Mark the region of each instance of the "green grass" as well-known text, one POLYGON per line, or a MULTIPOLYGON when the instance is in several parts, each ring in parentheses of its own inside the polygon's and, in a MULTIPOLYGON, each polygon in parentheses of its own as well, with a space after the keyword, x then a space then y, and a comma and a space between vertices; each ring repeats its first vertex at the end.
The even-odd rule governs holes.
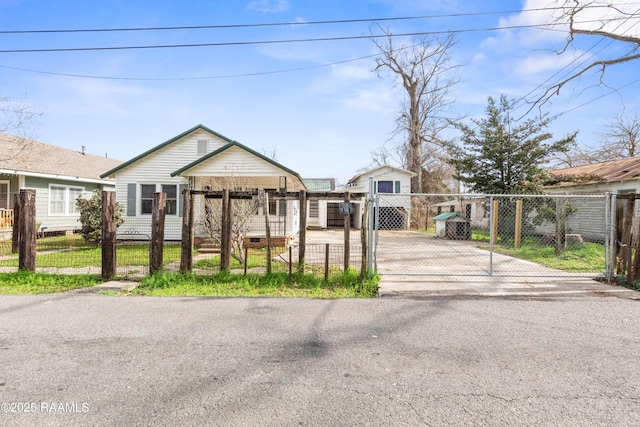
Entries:
POLYGON ((577 273, 600 273, 605 271, 605 263, 604 246, 601 244, 586 242, 582 245, 574 245, 567 247, 563 253, 557 256, 555 253, 555 247, 546 245, 541 247, 538 243, 539 239, 535 238, 529 238, 524 240, 520 248, 517 249, 501 244, 494 245, 494 251, 498 253, 529 261, 552 268, 568 272, 577 273))
POLYGON ((200 276, 191 274, 183 275, 175 273, 160 273, 146 277, 141 282, 139 286, 130 293, 137 295, 170 296, 207 296, 230 297, 298 297, 327 299, 344 298, 368 298, 375 297, 377 293, 378 278, 374 277, 361 283, 356 270, 351 270, 331 276, 328 283, 312 274, 292 274, 291 281, 287 273, 273 273, 269 275, 250 274, 246 276, 224 272, 209 276, 200 276))
MULTIPOLYGON (((64 236, 60 238, 56 237, 41 239, 37 243, 36 262, 36 267, 78 268, 94 266, 99 268, 102 263, 102 256, 101 247, 95 247, 87 246, 82 238, 83 245, 76 246, 78 240, 64 236), (48 253, 51 249, 55 252, 48 253), (40 242, 46 240, 48 242, 40 242)), ((130 245, 118 245, 116 249, 117 266, 149 265, 149 244, 132 244, 130 245)), ((164 245, 163 262, 166 264, 180 260, 180 245, 164 245)), ((18 254, 11 254, 9 258, 0 261, 0 265, 10 267, 18 267, 18 254)), ((7 245, 10 253, 10 243, 2 245, 5 253, 7 245)))
MULTIPOLYGON (((262 248, 263 249, 248 249, 247 269, 255 267, 266 266, 266 249, 262 248)), ((220 266, 220 262, 219 255, 216 255, 209 258, 202 259, 194 263, 193 267, 197 269, 208 270, 218 270, 220 266)), ((244 264, 232 257, 230 264, 230 269, 244 269, 244 264)), ((275 247, 270 249, 272 258, 279 254, 285 253, 288 249, 284 247, 275 247)), ((272 262, 272 266, 274 270, 283 264, 288 265, 287 263, 277 262, 272 262)))
POLYGON ((65 292, 75 289, 94 286, 102 282, 101 276, 85 275, 56 275, 40 273, 26 272, 18 272, 16 273, 0 273, 0 294, 45 294, 65 292))

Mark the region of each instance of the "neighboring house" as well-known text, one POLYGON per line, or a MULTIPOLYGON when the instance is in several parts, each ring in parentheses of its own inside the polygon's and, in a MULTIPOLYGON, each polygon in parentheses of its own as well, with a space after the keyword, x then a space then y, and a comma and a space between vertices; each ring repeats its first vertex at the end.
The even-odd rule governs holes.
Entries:
MULTIPOLYGON (((327 204, 333 202, 330 202, 325 199, 320 199, 311 197, 308 199, 307 214, 307 229, 324 229, 328 228, 327 213, 327 204)), ((303 180, 309 192, 331 192, 335 190, 335 179, 331 178, 309 178, 303 180)), ((332 220, 331 227, 343 227, 343 215, 339 224, 332 220)))
POLYGON ((36 189, 36 222, 40 224, 41 230, 47 233, 64 232, 78 230, 82 225, 78 222, 79 214, 76 209, 76 199, 83 194, 89 196, 94 189, 105 190, 114 190, 114 182, 100 177, 100 173, 113 168, 121 163, 117 160, 85 153, 83 147, 81 151, 75 151, 5 134, 0 134, 0 217, 0 226, 5 234, 10 234, 13 216, 14 196, 20 189, 36 189))
MULTIPOLYGON (((382 194, 407 195, 411 194, 410 185, 411 177, 417 175, 410 171, 386 164, 355 175, 348 181, 346 191, 370 193, 370 178, 372 178, 374 194, 382 194)), ((378 215, 379 228, 388 229, 402 229, 409 228, 411 216, 411 197, 381 197, 378 215)), ((362 201, 357 201, 355 205, 355 211, 352 217, 356 228, 360 228, 361 207, 362 201)), ((339 203, 328 204, 327 211, 328 222, 333 216, 338 215, 339 203)))
MULTIPOLYGON (((556 185, 545 187, 546 192, 550 194, 603 194, 608 193, 615 194, 640 193, 640 156, 626 159, 611 161, 548 171, 551 175, 565 180, 556 185)), ((605 216, 605 207, 604 200, 598 199, 581 199, 571 198, 569 202, 574 211, 567 219, 567 226, 570 233, 579 233, 585 240, 600 241, 604 240, 605 228, 602 220, 605 216)))
MULTIPOLYGON (((298 191, 306 188, 299 174, 263 155, 202 125, 198 125, 104 173, 102 177, 116 178, 116 199, 125 209, 124 223, 119 227, 119 233, 149 235, 151 230, 151 216, 153 193, 164 191, 167 195, 165 226, 165 239, 170 240, 180 240, 182 221, 182 190, 187 187, 198 190, 221 190, 226 187, 231 190, 275 190, 298 191)), ((269 211, 272 236, 294 236, 299 230, 299 200, 269 200, 269 211)), ((264 217, 261 209, 255 217, 248 236, 264 234, 264 217)), ((195 201, 195 214, 206 211, 200 198, 195 201)), ((204 230, 196 226, 196 235, 203 236, 204 230)), ((201 218, 195 222, 202 224, 201 218)))

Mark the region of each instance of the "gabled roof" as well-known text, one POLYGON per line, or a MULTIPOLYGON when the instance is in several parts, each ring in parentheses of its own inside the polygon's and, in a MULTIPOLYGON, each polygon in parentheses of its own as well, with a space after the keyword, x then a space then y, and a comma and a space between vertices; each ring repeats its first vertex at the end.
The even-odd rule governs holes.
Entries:
POLYGON ((31 176, 41 176, 62 179, 69 179, 104 182, 100 173, 115 167, 123 162, 114 159, 88 154, 27 139, 6 134, 0 133, 0 172, 31 176))
POLYGON ((562 169, 550 170, 549 173, 555 176, 567 176, 582 177, 586 179, 578 183, 567 183, 559 184, 565 186, 569 185, 613 182, 617 182, 640 179, 640 157, 632 157, 634 158, 597 163, 562 169))
POLYGON ((365 175, 373 175, 377 173, 383 169, 390 169, 396 172, 404 173, 411 176, 416 176, 417 174, 408 170, 392 166, 388 164, 384 164, 375 168, 365 171, 356 175, 349 180, 348 184, 354 183, 361 177, 365 175))
POLYGON ((100 176, 105 177, 112 175, 145 157, 163 148, 188 135, 198 130, 203 130, 212 134, 227 142, 232 142, 232 140, 200 124, 164 142, 141 154, 104 173, 100 176))
POLYGON ((186 171, 200 164, 233 147, 236 147, 245 151, 257 157, 292 175, 298 178, 304 187, 304 182, 298 173, 284 166, 270 158, 236 141, 230 141, 229 143, 220 148, 205 155, 193 162, 179 169, 171 174, 172 177, 180 175, 186 171))

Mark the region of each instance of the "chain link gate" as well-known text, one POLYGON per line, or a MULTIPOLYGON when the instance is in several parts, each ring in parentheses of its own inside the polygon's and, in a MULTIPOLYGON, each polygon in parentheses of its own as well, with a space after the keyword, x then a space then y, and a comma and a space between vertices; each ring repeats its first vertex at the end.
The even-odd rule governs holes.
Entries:
POLYGON ((384 275, 465 276, 570 277, 611 277, 615 256, 615 195, 489 195, 447 194, 376 194, 370 196, 373 201, 370 235, 373 240, 373 270, 384 275))

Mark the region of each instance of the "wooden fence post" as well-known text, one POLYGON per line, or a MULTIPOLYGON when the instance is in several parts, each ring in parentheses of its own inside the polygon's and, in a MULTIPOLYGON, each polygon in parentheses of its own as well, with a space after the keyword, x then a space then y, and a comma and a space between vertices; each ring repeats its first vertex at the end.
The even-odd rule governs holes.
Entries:
POLYGON ((367 270, 367 262, 368 244, 367 239, 369 223, 369 202, 368 198, 365 198, 364 207, 362 215, 361 226, 361 258, 360 275, 359 277, 362 281, 369 274, 367 270))
POLYGON ((230 266, 231 250, 231 243, 232 205, 228 189, 223 189, 222 194, 222 213, 221 236, 220 271, 228 271, 230 266))
POLYGON ((166 193, 162 192, 156 192, 153 197, 152 206, 152 213, 151 234, 149 258, 149 269, 150 273, 154 273, 160 270, 163 264, 163 252, 164 236, 166 205, 166 193))
POLYGON ((35 201, 36 195, 36 190, 30 189, 21 189, 19 196, 19 235, 20 239, 19 246, 19 270, 35 271, 36 259, 36 231, 35 227, 36 207, 35 201))
POLYGON ((633 218, 635 214, 635 193, 629 193, 628 196, 627 204, 624 216, 622 240, 622 271, 626 268, 627 280, 627 285, 630 286, 633 284, 632 259, 632 252, 631 243, 633 218))
POLYGON ((103 280, 107 281, 116 274, 116 234, 115 201, 115 192, 109 191, 103 191, 102 194, 102 276, 103 280))
POLYGON ((330 249, 329 243, 326 243, 325 250, 325 258, 324 281, 327 282, 329 277, 329 247, 330 249))
MULTIPOLYGON (((304 271, 306 244, 307 213, 307 198, 305 190, 301 190, 299 196, 300 203, 299 216, 300 214, 299 250, 298 269, 299 273, 303 273, 304 271)), ((290 263, 294 261, 290 259, 290 263)))
POLYGON ((627 273, 630 265, 631 251, 631 232, 635 206, 635 194, 629 192, 626 206, 623 217, 622 226, 621 245, 619 255, 618 274, 622 274, 627 273))
POLYGON ((269 208, 269 194, 265 191, 264 202, 265 226, 266 253, 266 273, 270 275, 272 271, 271 258, 271 238, 270 231, 269 208))
POLYGON ((194 230, 194 209, 193 205, 194 198, 190 189, 185 189, 183 192, 183 209, 182 232, 181 257, 180 266, 180 272, 184 274, 192 271, 193 263, 193 252, 194 230))
POLYGON ((349 212, 348 205, 350 202, 350 193, 345 191, 344 198, 345 205, 344 222, 344 270, 345 272, 349 269, 350 265, 350 221, 351 215, 349 212))
POLYGON ((14 194, 13 198, 14 202, 14 219, 12 237, 12 248, 11 252, 15 254, 19 252, 20 242, 21 241, 20 234, 20 229, 19 225, 20 219, 20 201, 19 192, 14 194))
POLYGON ((521 243, 522 225, 523 202, 521 199, 516 201, 516 208, 515 227, 514 244, 514 248, 516 249, 520 248, 521 243))

